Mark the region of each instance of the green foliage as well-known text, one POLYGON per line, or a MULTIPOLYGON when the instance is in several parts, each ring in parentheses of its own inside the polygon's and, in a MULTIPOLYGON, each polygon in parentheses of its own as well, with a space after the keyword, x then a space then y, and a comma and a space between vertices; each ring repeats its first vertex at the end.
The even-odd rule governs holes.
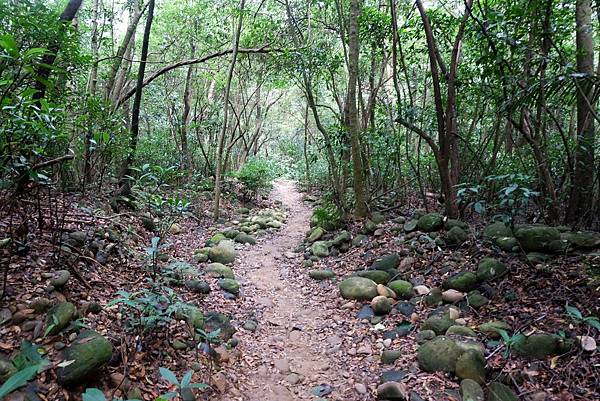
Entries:
POLYGON ((311 221, 311 225, 315 226, 322 227, 327 230, 332 230, 338 226, 342 218, 342 214, 340 210, 334 205, 329 202, 314 209, 313 214, 311 221))
POLYGON ((233 174, 242 184, 247 193, 256 195, 260 193, 266 193, 272 188, 272 182, 279 174, 277 166, 273 160, 265 159, 257 157, 253 157, 248 160, 238 171, 233 174))
POLYGON ((13 359, 13 364, 19 370, 8 379, 0 388, 0 400, 17 389, 27 384, 27 382, 34 378, 37 373, 50 362, 46 359, 42 358, 42 354, 46 352, 40 346, 34 345, 27 341, 22 341, 20 351, 13 359))
POLYGON ((168 382, 176 387, 177 391, 168 393, 161 395, 161 398, 169 400, 179 395, 184 399, 190 399, 187 395, 193 389, 203 389, 208 387, 208 385, 203 383, 192 383, 193 370, 189 370, 182 378, 180 382, 174 373, 170 370, 168 368, 160 367, 159 371, 162 377, 168 382))
POLYGON ((589 326, 594 328, 600 332, 600 319, 595 316, 590 316, 584 317, 579 309, 567 303, 565 306, 566 311, 570 318, 579 323, 584 323, 589 326))
MULTIPOLYGON (((82 395, 82 401, 107 401, 108 399, 102 391, 96 388, 86 388, 85 392, 82 395)), ((124 400, 121 398, 113 398, 112 401, 137 401, 139 400, 135 399, 124 400)))
POLYGON ((501 329, 497 329, 497 332, 501 335, 501 340, 504 344, 505 350, 504 348, 504 358, 508 358, 513 347, 516 344, 523 340, 524 335, 520 333, 516 333, 512 335, 509 335, 506 330, 501 329))

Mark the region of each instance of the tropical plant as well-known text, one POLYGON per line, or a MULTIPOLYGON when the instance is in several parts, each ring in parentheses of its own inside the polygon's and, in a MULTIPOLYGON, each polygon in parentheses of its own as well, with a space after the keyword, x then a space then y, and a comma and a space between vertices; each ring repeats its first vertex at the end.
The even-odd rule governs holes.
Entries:
POLYGON ((190 401, 196 399, 192 391, 194 389, 203 389, 208 387, 208 385, 203 383, 192 383, 193 371, 191 370, 187 371, 182 378, 180 382, 174 373, 170 370, 168 368, 160 367, 159 372, 164 379, 176 387, 176 391, 166 393, 160 396, 162 399, 169 400, 179 395, 183 401, 190 401))

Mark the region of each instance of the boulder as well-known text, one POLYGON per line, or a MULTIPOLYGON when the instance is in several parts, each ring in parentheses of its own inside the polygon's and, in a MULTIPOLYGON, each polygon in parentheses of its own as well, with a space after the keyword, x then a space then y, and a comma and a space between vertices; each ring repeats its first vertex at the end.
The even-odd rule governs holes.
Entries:
POLYGON ((388 283, 387 286, 396 294, 399 299, 410 299, 413 295, 413 286, 410 282, 403 280, 395 280, 388 283))
POLYGON ((386 271, 376 270, 366 270, 362 271, 356 272, 357 276, 368 278, 379 284, 385 284, 389 281, 390 277, 390 276, 386 271))
POLYGON ((324 235, 326 231, 321 227, 316 227, 312 229, 312 230, 309 234, 307 240, 310 244, 318 240, 324 235))
POLYGON ((309 272, 309 277, 316 280, 324 280, 331 279, 335 277, 335 273, 332 270, 328 269, 322 269, 320 270, 313 270, 309 272))
POLYGON ((234 295, 239 295, 240 290, 240 286, 238 282, 234 279, 227 278, 223 278, 218 281, 218 284, 220 288, 234 295))
POLYGON ((485 227, 483 231, 483 238, 495 242, 498 238, 509 237, 514 237, 512 230, 508 225, 503 222, 498 221, 491 224, 485 227))
POLYGON ((197 307, 193 305, 188 304, 180 313, 176 314, 178 318, 185 320, 187 323, 195 329, 204 329, 204 315, 201 310, 197 307))
POLYGON ((519 399, 509 387, 501 383, 497 382, 492 382, 488 387, 488 394, 487 401, 519 401, 519 399))
POLYGON ((393 290, 392 290, 388 287, 382 284, 378 284, 377 287, 377 291, 379 295, 394 299, 398 297, 397 296, 393 290))
POLYGON ((436 231, 443 228, 444 223, 443 216, 438 213, 428 213, 418 219, 417 227, 421 231, 427 232, 431 232, 436 231))
POLYGON ((60 384, 67 385, 76 384, 91 376, 96 376, 99 369, 111 359, 113 348, 111 343, 107 339, 91 329, 80 333, 72 344, 64 350, 62 359, 66 361, 73 361, 69 364, 56 370, 57 380, 60 384))
POLYGON ((433 372, 442 371, 452 373, 455 371, 457 361, 463 352, 452 339, 444 336, 439 336, 431 340, 426 342, 418 348, 418 361, 421 368, 428 372, 433 372))
POLYGON ((443 284, 444 288, 458 290, 456 291, 467 292, 473 290, 478 287, 478 282, 476 274, 472 272, 465 271, 456 274, 448 278, 443 284))
POLYGON ((50 277, 49 284, 52 285, 54 288, 59 289, 61 288, 67 283, 71 276, 70 272, 67 270, 59 270, 55 272, 54 271, 51 279, 50 277))
POLYGON ((449 336, 453 335, 467 337, 475 337, 477 336, 475 332, 470 328, 465 326, 454 325, 450 327, 449 327, 447 331, 446 330, 445 335, 449 336))
POLYGON ((429 306, 436 306, 442 303, 442 291, 438 288, 432 288, 429 293, 429 294, 424 297, 423 300, 424 303, 429 306))
POLYGON ((315 241, 311 246, 311 250, 312 254, 318 257, 323 258, 329 256, 329 250, 328 243, 324 241, 315 241))
POLYGON ((69 302, 63 302, 56 305, 49 310, 47 314, 46 323, 46 335, 53 335, 57 334, 61 331, 68 326, 71 321, 75 316, 77 312, 75 305, 69 302))
POLYGON ((256 239, 252 236, 246 233, 239 233, 234 239, 235 242, 245 244, 255 245, 256 243, 256 239))
POLYGON ((564 249, 564 245, 561 239, 560 233, 556 228, 552 227, 544 226, 525 225, 517 228, 515 232, 515 236, 525 252, 543 252, 552 253, 559 252, 564 249))
POLYGON ((408 233, 412 232, 415 230, 416 230, 418 224, 418 220, 411 220, 404 223, 403 226, 404 231, 408 233))
POLYGON ((476 381, 469 379, 463 379, 460 384, 460 390, 462 398, 462 401, 484 401, 485 399, 484 392, 480 385, 476 381))
POLYGON ((431 330, 440 335, 444 334, 449 328, 455 324, 455 320, 450 317, 448 313, 437 313, 433 312, 421 325, 421 330, 431 330))
POLYGON ((519 243, 516 238, 512 237, 500 237, 495 239, 495 244, 501 249, 507 252, 518 252, 519 250, 519 243))
POLYGON ((391 381, 380 384, 377 388, 377 400, 398 401, 406 401, 405 393, 406 393, 405 387, 400 383, 394 381, 391 381))
POLYGON ((232 239, 234 240, 240 233, 240 231, 235 229, 229 229, 225 231, 224 230, 223 235, 228 239, 232 239))
POLYGON ((449 219, 445 221, 444 225, 445 229, 450 230, 455 227, 457 227, 463 230, 463 231, 467 231, 470 229, 469 228, 468 224, 462 221, 455 219, 449 219))
POLYGON ((390 312, 392 308, 392 303, 388 297, 379 295, 372 299, 371 303, 371 307, 376 315, 385 315, 390 312))
POLYGON ((233 271, 230 267, 223 265, 225 264, 214 262, 216 263, 211 263, 206 266, 205 271, 206 274, 212 277, 235 279, 233 271))
POLYGON ((486 360, 481 352, 474 350, 468 350, 461 355, 456 361, 455 374, 459 379, 471 379, 481 384, 485 382, 485 378, 486 372, 485 373, 486 360))
POLYGON ((380 258, 375 261, 371 267, 371 269, 375 270, 379 270, 386 271, 395 270, 400 264, 400 258, 398 254, 391 254, 380 258))
POLYGON ((420 345, 425 343, 435 338, 436 338, 436 333, 432 330, 421 330, 415 335, 415 339, 418 344, 420 345))
POLYGON ((533 334, 529 336, 520 336, 515 342, 512 349, 515 353, 530 359, 543 359, 556 353, 559 347, 560 341, 559 337, 548 334, 533 334))
POLYGON ((366 235, 362 234, 357 234, 352 241, 352 245, 355 246, 359 246, 365 243, 368 239, 368 238, 366 235))
POLYGON ((575 232, 566 232, 561 234, 561 239, 566 240, 569 244, 571 248, 580 249, 594 249, 600 247, 600 233, 587 231, 579 231, 575 232))
POLYGON ((478 264, 476 275, 478 280, 482 281, 486 281, 493 280, 502 276, 507 273, 507 269, 505 264, 496 259, 492 258, 483 258, 478 264))
POLYGON ((364 224, 363 227, 363 232, 366 234, 372 234, 377 230, 378 226, 378 224, 371 220, 367 219, 364 224))
POLYGON ((512 330, 510 325, 503 321, 491 321, 481 324, 478 328, 480 332, 489 337, 496 339, 501 337, 500 330, 508 332, 512 330))
POLYGON ((359 277, 350 277, 341 282, 339 286, 340 291, 343 298, 353 300, 369 301, 378 295, 377 292, 377 283, 367 278, 359 277))
POLYGON ((398 350, 384 350, 381 355, 381 360, 382 364, 392 364, 402 355, 402 351, 398 350))
POLYGON ((344 230, 339 233, 332 241, 332 245, 336 247, 339 247, 343 245, 351 242, 351 237, 349 232, 344 230))
POLYGON ((217 233, 210 238, 208 242, 208 245, 217 245, 223 240, 227 239, 227 237, 222 233, 217 233))
POLYGON ((466 241, 467 241, 468 237, 468 233, 463 229, 459 227, 455 226, 450 229, 446 234, 446 243, 450 244, 451 245, 460 245, 466 241))
POLYGON ((469 306, 477 310, 478 309, 489 303, 489 299, 482 295, 479 291, 475 290, 475 291, 470 292, 467 297, 467 301, 469 306))
POLYGON ((222 313, 216 312, 207 312, 204 317, 204 330, 209 333, 214 331, 219 330, 219 338, 224 342, 228 341, 232 337, 236 330, 232 325, 230 318, 226 315, 222 313))
POLYGON ((185 283, 185 287, 194 292, 201 294, 206 294, 210 293, 211 289, 209 284, 205 281, 201 280, 197 280, 193 279, 195 280, 186 280, 185 283))
POLYGON ((229 240, 223 240, 216 246, 212 246, 208 252, 208 256, 211 261, 220 263, 224 264, 228 264, 233 262, 237 255, 233 243, 229 240))
POLYGON ((443 292, 442 293, 442 297, 443 301, 450 303, 455 303, 460 301, 464 299, 465 295, 464 293, 453 289, 450 289, 443 292))

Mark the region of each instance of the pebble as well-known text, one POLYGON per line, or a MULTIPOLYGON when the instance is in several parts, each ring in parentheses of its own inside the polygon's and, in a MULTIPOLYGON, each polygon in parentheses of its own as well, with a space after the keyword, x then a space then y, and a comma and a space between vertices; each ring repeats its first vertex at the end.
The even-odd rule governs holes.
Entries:
POLYGON ((367 394, 367 389, 365 385, 361 383, 356 383, 354 386, 355 389, 357 393, 362 394, 367 394))
POLYGON ((288 360, 284 358, 282 359, 275 360, 274 364, 275 368, 281 372, 282 373, 288 373, 290 372, 290 368, 288 360))
POLYGON ((294 373, 289 373, 291 374, 287 375, 286 380, 289 384, 294 385, 298 384, 300 381, 300 377, 298 374, 294 373))
POLYGON ((430 288, 424 285, 418 285, 413 288, 416 294, 419 295, 428 295, 430 292, 430 288))

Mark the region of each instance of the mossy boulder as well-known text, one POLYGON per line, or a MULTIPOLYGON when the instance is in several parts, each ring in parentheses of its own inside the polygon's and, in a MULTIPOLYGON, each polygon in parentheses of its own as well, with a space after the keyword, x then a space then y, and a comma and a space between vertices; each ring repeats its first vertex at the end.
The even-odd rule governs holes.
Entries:
POLYGON ((467 295, 467 299, 468 305, 475 309, 478 309, 489 303, 489 299, 482 295, 479 291, 476 290, 471 292, 467 295))
POLYGON ((372 234, 377 230, 378 226, 378 224, 371 220, 367 219, 364 224, 363 227, 363 232, 366 234, 372 234))
POLYGON ((378 270, 386 271, 395 270, 400 264, 400 258, 398 254, 391 254, 382 257, 376 260, 371 267, 371 269, 378 270))
POLYGON ((431 340, 426 342, 419 347, 417 354, 420 367, 427 372, 434 372, 441 371, 451 373, 455 371, 457 361, 463 352, 456 344, 454 340, 444 336, 439 336, 431 340))
POLYGON ((483 258, 478 264, 477 273, 476 271, 477 278, 481 281, 486 281, 493 280, 502 276, 507 273, 507 268, 505 264, 498 260, 493 258, 483 258))
POLYGON ((345 231, 342 231, 337 235, 335 237, 332 241, 332 245, 339 248, 340 247, 345 244, 347 244, 351 242, 351 236, 349 232, 344 230, 345 231))
POLYGON ((430 330, 434 331, 437 335, 441 335, 446 333, 449 328, 455 325, 455 320, 450 317, 448 313, 432 313, 421 325, 421 330, 430 330))
POLYGON ((205 274, 206 274, 212 277, 235 279, 233 271, 230 267, 223 265, 225 264, 214 262, 216 263, 211 263, 206 266, 205 270, 205 274))
POLYGON ((449 230, 455 227, 461 228, 462 230, 466 231, 470 230, 468 224, 462 221, 455 219, 447 219, 444 223, 444 225, 445 229, 449 230))
POLYGON ((238 282, 234 279, 227 278, 223 278, 218 281, 219 287, 225 291, 237 296, 238 295, 239 295, 240 290, 240 286, 238 282))
POLYGON ((392 309, 392 304, 390 299, 385 296, 377 296, 371 300, 371 307, 376 315, 385 315, 389 313, 392 309))
POLYGON ((417 226, 420 231, 429 232, 436 231, 444 227, 444 223, 443 216, 438 213, 428 213, 419 218, 418 221, 417 226))
POLYGON ((485 399, 484 392, 482 388, 476 381, 469 379, 463 379, 460 384, 460 388, 462 399, 464 401, 484 401, 485 399))
POLYGON ((495 244, 501 249, 507 252, 515 252, 519 251, 519 243, 515 237, 499 237, 495 239, 495 244))
POLYGON ((211 247, 208 252, 208 256, 211 261, 220 263, 224 264, 228 264, 233 262, 237 255, 233 243, 229 240, 221 240, 219 245, 211 247))
POLYGON ((468 238, 468 234, 465 230, 457 226, 453 226, 446 234, 446 243, 453 245, 460 245, 464 243, 468 238))
POLYGON ((480 352, 475 350, 468 350, 461 355, 456 361, 455 374, 459 379, 470 379, 480 383, 484 383, 486 374, 485 370, 486 362, 484 355, 480 352))
POLYGON ((240 233, 240 231, 236 229, 229 229, 225 231, 224 230, 223 235, 228 239, 230 239, 234 240, 240 233))
POLYGON ((208 242, 211 245, 217 245, 223 240, 227 239, 227 237, 222 233, 217 233, 210 238, 208 242))
POLYGON ((495 242, 497 238, 509 237, 514 237, 512 229, 507 225, 503 222, 499 221, 491 224, 485 227, 483 231, 483 238, 495 242))
POLYGON ((328 243, 324 241, 315 241, 311 246, 311 250, 312 254, 318 257, 323 258, 329 256, 329 250, 328 243))
POLYGON ((80 332, 72 345, 65 349, 62 359, 73 362, 56 370, 57 380, 60 384, 67 385, 77 384, 89 377, 97 375, 98 370, 111 359, 113 348, 109 340, 92 330, 80 332))
POLYGON ((378 295, 377 290, 377 283, 370 279, 362 277, 350 277, 341 282, 339 285, 340 292, 343 298, 352 300, 369 301, 378 295))
POLYGON ((358 276, 368 278, 372 280, 378 284, 385 284, 390 280, 390 276, 387 271, 377 270, 363 270, 365 271, 360 271, 356 273, 358 276))
POLYGON ((214 331, 219 330, 219 339, 224 342, 228 341, 235 334, 236 330, 231 323, 230 317, 222 313, 216 312, 207 312, 204 316, 204 330, 209 333, 214 331))
POLYGON ((491 338, 496 339, 501 337, 500 331, 504 331, 509 332, 512 330, 511 326, 507 323, 503 321, 498 320, 496 321, 491 321, 481 324, 478 328, 480 332, 487 336, 491 338))
POLYGON ((307 239, 308 243, 312 243, 320 239, 325 233, 326 232, 324 228, 320 227, 316 227, 311 230, 307 239))
POLYGON ((471 329, 469 327, 456 325, 453 325, 449 327, 445 333, 445 335, 449 336, 452 335, 456 335, 466 337, 475 337, 477 336, 475 332, 471 329))
POLYGON ((75 305, 69 302, 61 302, 50 309, 47 314, 46 323, 46 331, 47 335, 53 335, 57 334, 67 327, 71 321, 75 316, 77 312, 75 305))
POLYGON ((255 245, 256 243, 256 239, 252 236, 247 233, 239 233, 234 239, 235 242, 245 244, 255 245))
POLYGON ((56 288, 56 289, 60 289, 61 288, 67 283, 71 276, 70 272, 67 270, 59 270, 55 272, 53 272, 53 277, 49 280, 49 284, 56 288))
POLYGON ((561 238, 560 233, 556 228, 552 227, 544 226, 525 225, 517 228, 515 232, 515 236, 525 252, 544 252, 553 253, 561 251, 561 238))
POLYGON ((414 295, 413 290, 413 286, 410 282, 403 280, 395 280, 388 283, 387 286, 396 294, 399 299, 410 299, 414 295))
POLYGON ((318 281, 325 280, 335 278, 335 274, 332 270, 328 269, 323 269, 319 270, 313 270, 309 272, 309 277, 315 280, 320 280, 318 281))
POLYGON ((398 350, 384 350, 381 355, 381 363, 384 364, 393 364, 401 355, 402 357, 402 351, 398 350))
POLYGON ((488 396, 487 401, 519 401, 519 399, 511 389, 507 386, 501 383, 497 382, 492 382, 488 387, 488 396))
POLYGON ((519 337, 511 349, 517 354, 532 359, 543 359, 548 356, 556 354, 560 344, 560 340, 558 336, 547 334, 531 334, 533 335, 519 337))
POLYGON ((197 307, 193 305, 189 305, 185 308, 179 313, 177 315, 178 318, 184 320, 191 326, 196 329, 202 329, 204 326, 204 315, 202 311, 197 307))
POLYGON ((575 232, 567 232, 561 233, 561 239, 567 241, 571 248, 580 249, 594 249, 600 247, 600 233, 596 232, 582 231, 575 232))
POLYGON ((191 291, 201 294, 206 294, 210 293, 211 289, 209 284, 206 281, 193 279, 191 280, 186 280, 184 284, 185 284, 186 289, 187 288, 191 291))
POLYGON ((478 284, 477 276, 472 272, 465 271, 456 274, 448 278, 444 283, 444 288, 452 289, 463 292, 467 292, 477 288, 478 284))

